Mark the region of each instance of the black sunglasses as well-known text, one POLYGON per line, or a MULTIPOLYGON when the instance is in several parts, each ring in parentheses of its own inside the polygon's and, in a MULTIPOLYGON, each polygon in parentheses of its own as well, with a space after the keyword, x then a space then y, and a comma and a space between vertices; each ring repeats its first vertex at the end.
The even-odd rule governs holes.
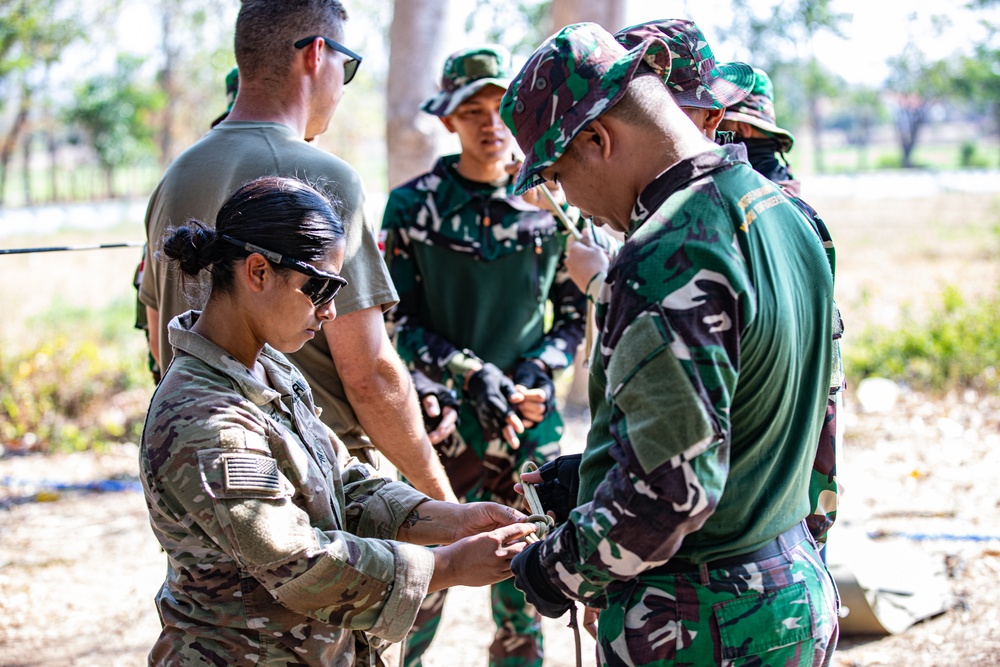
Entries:
POLYGON ((317 39, 322 39, 327 46, 334 50, 347 55, 349 59, 344 64, 344 85, 348 84, 354 77, 363 59, 361 56, 339 43, 331 39, 319 35, 315 35, 298 40, 294 44, 295 49, 301 49, 317 39))
POLYGON ((332 301, 342 287, 348 284, 347 280, 338 275, 321 271, 307 263, 284 256, 256 245, 236 239, 227 235, 221 235, 222 239, 245 250, 250 253, 257 253, 262 255, 270 262, 287 267, 311 277, 300 289, 311 301, 316 308, 320 307, 332 301))

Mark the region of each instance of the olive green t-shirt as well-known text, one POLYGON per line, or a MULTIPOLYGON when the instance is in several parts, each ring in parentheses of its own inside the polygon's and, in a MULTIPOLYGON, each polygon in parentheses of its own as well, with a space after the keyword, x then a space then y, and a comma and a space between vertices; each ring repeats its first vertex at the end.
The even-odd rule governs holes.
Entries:
MULTIPOLYGON (((365 208, 365 191, 358 173, 346 162, 304 141, 289 127, 281 123, 226 120, 216 126, 170 165, 149 201, 145 222, 148 242, 139 299, 144 304, 159 311, 160 359, 164 372, 173 355, 166 331, 170 320, 187 310, 204 308, 210 288, 207 271, 196 281, 186 277, 183 283, 168 264, 157 259, 165 231, 194 218, 212 227, 219 209, 228 196, 246 182, 266 174, 301 178, 330 195, 345 226, 346 250, 342 273, 349 283, 337 296, 336 309, 342 315, 379 305, 384 310, 394 305, 398 299, 377 246, 372 220, 365 208)), ((289 358, 299 367, 313 391, 316 404, 323 409, 322 419, 351 447, 357 446, 356 439, 363 437, 358 421, 348 402, 324 336, 318 336, 289 358)))

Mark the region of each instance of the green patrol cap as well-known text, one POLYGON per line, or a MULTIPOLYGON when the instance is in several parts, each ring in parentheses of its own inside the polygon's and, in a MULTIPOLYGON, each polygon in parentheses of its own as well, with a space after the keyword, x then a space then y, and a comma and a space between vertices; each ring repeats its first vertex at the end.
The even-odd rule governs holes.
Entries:
POLYGON ((444 65, 440 85, 440 91, 420 105, 422 110, 440 117, 450 115, 464 101, 472 96, 487 85, 493 85, 506 89, 509 84, 511 54, 503 47, 496 44, 483 47, 461 50, 449 56, 444 65))
POLYGON ((785 153, 790 151, 794 143, 794 138, 791 133, 777 126, 773 100, 773 85, 767 73, 760 69, 753 68, 755 78, 751 92, 745 99, 727 108, 723 116, 724 120, 728 120, 747 123, 767 133, 777 139, 779 147, 779 152, 785 153))
POLYGON ((225 119, 232 109, 238 90, 238 71, 237 67, 233 67, 226 76, 225 81, 226 87, 227 107, 226 111, 213 121, 211 125, 213 127, 225 119))
POLYGON ((670 68, 670 54, 662 40, 645 41, 628 51, 597 23, 579 23, 567 26, 546 40, 532 55, 511 84, 501 102, 501 117, 526 155, 515 185, 518 195, 543 182, 540 172, 556 162, 579 133, 619 101, 644 61, 665 80, 670 68))
POLYGON ((711 48, 698 26, 693 21, 678 19, 665 19, 631 26, 616 33, 615 38, 627 48, 632 48, 644 41, 655 39, 666 41, 671 54, 671 66, 666 84, 678 106, 711 109, 721 109, 734 104, 743 99, 749 94, 754 82, 753 70, 749 65, 737 62, 718 65, 711 48))

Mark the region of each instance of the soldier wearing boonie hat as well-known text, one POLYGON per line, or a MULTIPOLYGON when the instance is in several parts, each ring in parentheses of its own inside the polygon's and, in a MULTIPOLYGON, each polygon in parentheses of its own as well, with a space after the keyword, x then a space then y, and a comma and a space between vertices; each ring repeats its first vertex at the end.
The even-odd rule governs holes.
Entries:
POLYGON ((710 140, 715 138, 715 131, 722 117, 722 110, 744 99, 751 91, 754 81, 753 69, 748 65, 738 62, 718 64, 711 48, 698 26, 690 20, 676 19, 664 19, 628 27, 616 33, 615 38, 628 49, 646 41, 664 40, 667 44, 671 55, 671 66, 666 83, 675 101, 710 140))
MULTIPOLYGON (((386 263, 399 295, 399 305, 387 314, 400 353, 420 380, 419 392, 447 396, 449 384, 455 392, 458 423, 447 436, 427 413, 428 428, 456 494, 466 502, 492 500, 518 506, 521 500, 513 490, 521 465, 528 460, 540 465, 558 456, 563 423, 556 409, 552 372, 570 366, 583 335, 587 301, 563 270, 565 233, 550 213, 537 205, 537 192, 516 196, 510 172, 512 137, 499 118, 500 100, 510 80, 510 55, 500 46, 486 46, 458 51, 445 61, 439 91, 421 106, 460 138, 461 154, 440 157, 432 170, 391 191, 381 227, 387 231, 386 263), (551 303, 554 320, 546 326, 546 307, 551 303)), ((543 657, 540 615, 525 600, 509 579, 492 586, 492 615, 498 626, 490 651, 490 666, 541 667, 543 657)), ((438 628, 444 595, 428 595, 405 643, 405 665, 416 667, 438 628)))
POLYGON ((445 62, 438 92, 423 103, 420 108, 424 111, 440 117, 448 116, 464 101, 468 99, 485 87, 491 85, 505 89, 509 86, 510 66, 510 55, 504 47, 497 45, 486 46, 461 50, 449 56, 445 62))
MULTIPOLYGON (((751 92, 746 98, 728 106, 725 111, 721 128, 735 133, 738 141, 746 145, 749 159, 754 168, 772 180, 784 184, 795 179, 791 174, 784 154, 790 152, 794 144, 794 138, 791 133, 777 125, 774 107, 773 85, 767 73, 760 69, 754 68, 754 80, 751 92)), ((792 191, 798 192, 797 183, 792 191)))
POLYGON ((503 101, 503 116, 527 156, 518 180, 520 189, 545 180, 558 180, 571 203, 628 236, 601 287, 597 305, 598 338, 591 361, 590 386, 592 425, 579 469, 577 503, 554 503, 573 477, 565 457, 523 480, 538 484, 544 505, 562 521, 544 540, 530 545, 511 562, 516 584, 545 616, 558 617, 576 600, 603 609, 596 632, 599 665, 713 665, 731 661, 794 665, 829 665, 837 638, 837 593, 804 520, 809 513, 809 487, 831 369, 832 276, 818 236, 800 210, 742 159, 741 147, 712 145, 683 114, 664 84, 660 44, 645 41, 628 51, 595 23, 566 26, 539 47, 513 81, 503 101))

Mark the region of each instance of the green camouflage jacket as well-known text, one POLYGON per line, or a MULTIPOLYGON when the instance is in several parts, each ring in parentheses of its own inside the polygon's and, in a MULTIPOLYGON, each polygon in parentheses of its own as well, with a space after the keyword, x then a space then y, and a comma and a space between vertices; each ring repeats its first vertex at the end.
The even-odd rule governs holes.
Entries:
POLYGON ((581 504, 542 547, 541 560, 556 583, 572 597, 599 605, 605 589, 677 557, 699 563, 753 551, 802 520, 810 512, 809 481, 828 393, 831 368, 832 275, 819 238, 798 208, 743 160, 740 148, 724 145, 680 162, 659 175, 641 194, 634 209, 629 237, 608 273, 597 308, 599 337, 591 362, 590 397, 593 422, 581 470, 581 504))
POLYGON ((568 367, 583 336, 587 302, 564 268, 564 245, 566 235, 552 215, 513 195, 512 182, 497 186, 474 184, 458 176, 454 168, 459 155, 442 157, 431 171, 391 191, 382 224, 387 233, 386 261, 399 295, 399 305, 388 314, 402 358, 440 379, 452 359, 463 349, 507 371, 521 359, 538 358, 552 370, 568 367), (546 302, 552 302, 553 316, 551 326, 546 327, 546 302))
POLYGON ((433 554, 423 547, 392 541, 408 512, 427 498, 407 485, 372 476, 371 470, 346 456, 346 450, 317 419, 311 393, 299 372, 279 353, 266 346, 259 357, 274 388, 261 384, 235 359, 213 343, 190 330, 197 314, 191 311, 170 323, 170 341, 177 355, 154 394, 143 433, 139 462, 152 529, 169 559, 166 579, 156 599, 163 629, 150 655, 150 664, 191 665, 195 664, 326 665, 354 664, 357 643, 366 641, 362 630, 389 641, 401 641, 412 624, 433 572, 433 554))

